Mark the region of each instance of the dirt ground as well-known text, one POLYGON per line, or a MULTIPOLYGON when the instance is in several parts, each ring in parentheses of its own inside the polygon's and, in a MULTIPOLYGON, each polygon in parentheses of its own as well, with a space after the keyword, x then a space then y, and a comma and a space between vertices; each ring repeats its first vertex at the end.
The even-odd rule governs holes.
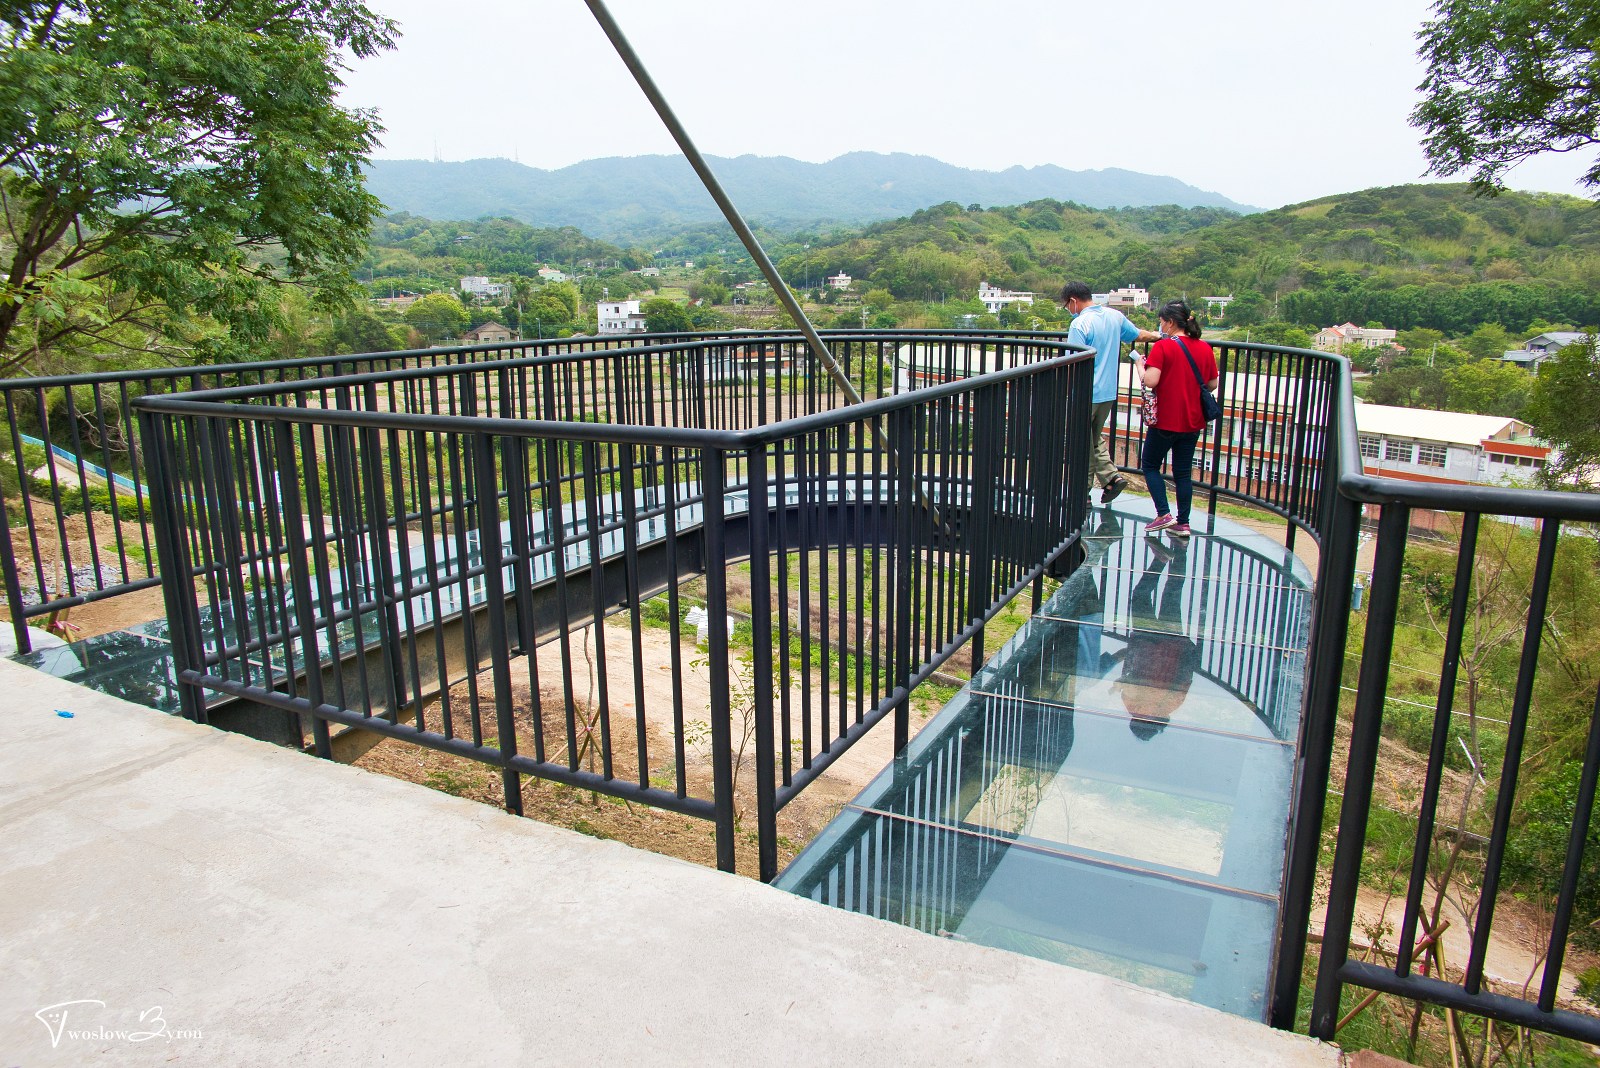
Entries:
MULTIPOLYGON (((578 789, 525 777, 521 788, 525 814, 532 818, 710 866, 716 863, 714 831, 711 823, 578 789)), ((781 867, 892 759, 892 730, 883 725, 856 743, 779 814, 779 863, 781 867)), ((503 805, 503 784, 493 767, 387 739, 358 760, 356 765, 491 804, 503 805)), ((676 784, 676 731, 669 631, 641 628, 643 715, 646 732, 646 780, 670 791, 676 784)), ((629 621, 615 616, 604 625, 604 644, 614 773, 618 779, 640 781, 632 636, 629 621)), ((712 770, 707 736, 711 689, 703 655, 687 640, 680 647, 686 790, 689 795, 710 799, 712 770)), ((585 770, 600 771, 600 724, 584 714, 595 707, 599 680, 593 626, 574 634, 569 653, 573 667, 577 728, 571 736, 585 770)), ((548 760, 564 761, 568 744, 560 644, 552 641, 539 649, 540 711, 548 760)), ((740 826, 737 856, 740 873, 756 876, 753 739, 735 780, 740 826)), ((534 753, 532 686, 526 657, 513 661, 513 702, 520 753, 534 753)), ((493 684, 485 677, 476 682, 487 742, 493 744, 493 684)), ((469 685, 463 682, 452 689, 451 706, 459 718, 470 705, 469 685)), ((913 732, 925 723, 940 703, 921 701, 912 716, 913 732)), ((813 696, 813 731, 821 735, 820 700, 813 696)), ((431 729, 438 729, 438 711, 426 711, 431 729)), ((457 719, 456 733, 471 736, 465 720, 457 719)), ((742 723, 736 711, 734 726, 736 747, 742 723)))
MULTIPOLYGON (((164 616, 165 612, 161 590, 157 587, 65 609, 51 617, 34 617, 30 624, 44 630, 51 622, 68 641, 105 633, 164 616)), ((60 531, 53 522, 38 525, 38 560, 47 581, 65 596, 66 587, 60 531)), ((144 558, 144 544, 154 553, 154 532, 147 527, 142 537, 137 520, 120 520, 122 543, 132 548, 127 559, 128 574, 136 580, 149 574, 144 558)), ((94 512, 91 519, 101 565, 118 569, 115 581, 121 581, 117 539, 119 523, 106 513, 94 512)), ((89 527, 82 513, 64 517, 68 555, 75 570, 94 563, 90 550, 89 527)), ((38 584, 33 551, 27 527, 13 527, 9 532, 22 584, 26 592, 38 584)), ((36 519, 54 514, 52 503, 36 498, 32 502, 36 519)), ((80 594, 94 588, 92 578, 77 585, 80 594)), ((10 605, 2 605, 0 612, 8 621, 12 618, 10 605)), ((113 581, 108 570, 107 582, 113 581)))

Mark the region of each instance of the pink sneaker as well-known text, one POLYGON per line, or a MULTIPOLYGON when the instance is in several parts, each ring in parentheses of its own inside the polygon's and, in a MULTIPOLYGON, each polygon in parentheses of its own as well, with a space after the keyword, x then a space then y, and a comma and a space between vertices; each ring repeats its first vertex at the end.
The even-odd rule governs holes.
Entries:
POLYGON ((1144 529, 1145 534, 1153 534, 1176 526, 1176 522, 1173 516, 1169 513, 1158 517, 1146 525, 1144 529))
POLYGON ((1175 523, 1167 529, 1169 534, 1174 537, 1183 538, 1189 538, 1191 535, 1191 529, 1188 523, 1175 523))

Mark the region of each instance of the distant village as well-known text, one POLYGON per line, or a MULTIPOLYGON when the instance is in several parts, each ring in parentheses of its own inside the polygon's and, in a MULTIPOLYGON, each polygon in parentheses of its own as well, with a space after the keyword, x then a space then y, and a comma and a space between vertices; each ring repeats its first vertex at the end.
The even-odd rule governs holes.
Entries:
MULTIPOLYGON (((1530 425, 1516 418, 1368 403, 1358 399, 1356 417, 1364 468, 1370 474, 1422 482, 1496 485, 1532 483, 1549 459, 1550 448, 1535 438, 1530 425)), ((1347 355, 1360 350, 1405 351, 1397 342, 1398 330, 1347 322, 1320 328, 1310 339, 1314 349, 1347 355)), ((1224 420, 1222 432, 1241 447, 1236 463, 1256 466, 1242 473, 1263 480, 1277 475, 1265 467, 1275 435, 1285 432, 1282 426, 1260 424, 1260 417, 1253 423, 1224 420), (1260 460, 1250 460, 1258 443, 1260 460)), ((647 333, 643 298, 596 300, 595 334, 603 338, 647 333)), ((1532 373, 1565 346, 1581 341, 1585 335, 1574 330, 1540 333, 1499 357, 1504 363, 1532 373)), ((974 294, 987 316, 1033 306, 1040 294, 995 286, 983 280, 974 294)), ((492 345, 521 340, 519 331, 491 319, 437 345, 492 345)), ((1146 287, 1126 285, 1093 295, 1094 302, 1131 313, 1151 310, 1154 302, 1146 287)), ((461 276, 457 288, 464 299, 486 302, 507 298, 511 286, 484 276, 461 276)), ((732 289, 731 303, 771 302, 770 287, 763 281, 737 283, 732 289)), ((1233 295, 1212 295, 1193 299, 1212 320, 1224 316, 1233 295)), ((1126 434, 1136 434, 1137 417, 1132 384, 1125 384, 1123 428, 1126 434)), ((842 295, 850 293, 857 281, 842 270, 823 279, 825 290, 842 295)), ((374 299, 374 303, 399 310, 420 298, 416 294, 374 299)), ((540 283, 566 283, 569 274, 551 266, 538 270, 540 283)), ((663 267, 647 266, 631 272, 642 278, 660 278, 663 267)), ((978 326, 976 313, 956 317, 955 326, 978 326)), ((1262 392, 1261 383, 1238 383, 1238 387, 1254 394, 1262 392)), ((681 268, 692 271, 694 263, 686 260, 681 268)))

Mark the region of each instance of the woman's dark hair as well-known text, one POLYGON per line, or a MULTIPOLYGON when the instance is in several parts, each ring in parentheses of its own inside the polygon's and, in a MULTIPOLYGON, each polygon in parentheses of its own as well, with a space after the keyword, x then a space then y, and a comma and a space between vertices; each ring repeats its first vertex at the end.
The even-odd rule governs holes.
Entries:
POLYGON ((1202 333, 1201 328, 1184 302, 1177 300, 1173 300, 1164 305, 1159 313, 1159 318, 1176 326, 1191 339, 1199 339, 1202 333))

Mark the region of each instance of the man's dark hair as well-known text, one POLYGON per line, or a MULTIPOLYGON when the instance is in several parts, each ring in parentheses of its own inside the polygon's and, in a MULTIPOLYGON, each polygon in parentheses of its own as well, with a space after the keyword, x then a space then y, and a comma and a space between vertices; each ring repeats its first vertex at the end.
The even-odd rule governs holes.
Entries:
POLYGON ((1063 304, 1070 299, 1075 299, 1083 301, 1092 301, 1092 291, 1087 284, 1079 282, 1070 282, 1062 287, 1060 300, 1063 304))

